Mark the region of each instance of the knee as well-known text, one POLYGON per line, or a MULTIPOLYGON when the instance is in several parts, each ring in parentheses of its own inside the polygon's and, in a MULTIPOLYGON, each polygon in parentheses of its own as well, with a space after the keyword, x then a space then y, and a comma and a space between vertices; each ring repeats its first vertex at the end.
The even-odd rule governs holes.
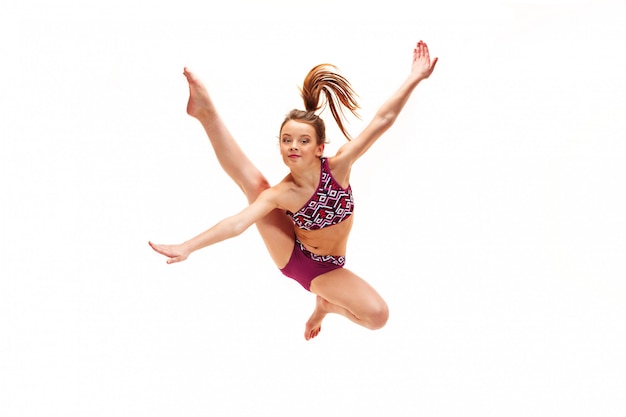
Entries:
POLYGON ((270 188, 271 186, 268 180, 263 175, 259 173, 256 177, 255 180, 256 189, 260 192, 258 193, 265 191, 265 190, 270 188))
POLYGON ((367 319, 367 327, 372 330, 376 330, 384 327, 388 320, 389 316, 389 310, 387 305, 383 300, 380 303, 371 307, 367 319))
POLYGON ((271 187, 268 181, 262 174, 258 173, 258 174, 254 176, 246 181, 239 184, 239 185, 242 190, 246 195, 250 203, 256 200, 256 199, 262 192, 271 187))

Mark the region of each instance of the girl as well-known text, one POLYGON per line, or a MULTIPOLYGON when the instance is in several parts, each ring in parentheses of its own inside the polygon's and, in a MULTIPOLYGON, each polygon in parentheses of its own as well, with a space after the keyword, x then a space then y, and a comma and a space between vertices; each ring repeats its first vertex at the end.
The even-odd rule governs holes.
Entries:
POLYGON ((323 64, 313 68, 305 78, 301 91, 305 110, 291 110, 280 127, 280 151, 283 161, 290 171, 279 184, 272 186, 242 151, 223 123, 204 85, 186 67, 184 71, 191 93, 186 111, 203 125, 223 170, 239 185, 250 203, 242 212, 221 221, 209 229, 184 243, 173 245, 149 244, 157 252, 167 257, 167 264, 183 261, 194 251, 240 234, 255 223, 272 259, 283 274, 297 281, 307 290, 317 295, 315 308, 305 327, 305 339, 309 340, 319 334, 324 317, 329 313, 339 314, 368 329, 378 329, 384 326, 388 318, 388 307, 379 294, 364 280, 344 267, 347 242, 352 223, 354 206, 350 184, 351 167, 394 122, 417 85, 432 74, 438 59, 431 60, 426 43, 419 41, 414 49, 411 71, 400 87, 380 108, 373 119, 357 137, 351 140, 342 122, 344 107, 354 114, 358 108, 353 89, 347 80, 335 72, 333 65, 323 64), (326 140, 324 122, 316 113, 324 104, 328 105, 335 121, 348 140, 333 157, 322 157, 326 140))

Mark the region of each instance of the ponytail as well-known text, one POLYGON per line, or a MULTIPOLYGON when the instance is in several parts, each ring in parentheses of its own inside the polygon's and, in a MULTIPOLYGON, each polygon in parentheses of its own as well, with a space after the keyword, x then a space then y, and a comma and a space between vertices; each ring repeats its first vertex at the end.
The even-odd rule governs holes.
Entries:
POLYGON ((305 111, 299 110, 292 110, 286 117, 281 126, 281 130, 285 123, 290 120, 294 120, 311 124, 316 130, 319 144, 326 142, 324 121, 314 113, 327 105, 342 134, 349 140, 352 140, 344 125, 345 116, 344 108, 348 109, 354 116, 359 117, 357 112, 359 106, 356 100, 357 96, 347 79, 336 72, 337 68, 330 64, 320 64, 313 68, 304 79, 303 85, 300 89, 301 95, 304 101, 305 111))
POLYGON ((344 107, 348 109, 352 114, 358 117, 357 111, 359 106, 356 100, 357 96, 347 79, 337 73, 337 67, 330 64, 320 64, 315 67, 309 72, 305 78, 301 90, 301 95, 304 101, 305 108, 307 112, 314 112, 322 108, 325 103, 329 106, 331 113, 342 133, 348 140, 352 140, 343 123, 345 119, 344 107), (319 97, 324 93, 325 102, 319 97))

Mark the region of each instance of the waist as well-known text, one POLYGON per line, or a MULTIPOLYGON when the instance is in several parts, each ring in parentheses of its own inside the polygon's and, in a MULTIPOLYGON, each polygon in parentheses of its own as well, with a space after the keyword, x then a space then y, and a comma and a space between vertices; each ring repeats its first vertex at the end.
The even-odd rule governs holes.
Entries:
POLYGON ((345 256, 349 234, 353 223, 353 214, 342 222, 335 225, 315 230, 306 230, 295 227, 294 228, 296 238, 310 251, 319 255, 345 256))
POLYGON ((309 258, 317 262, 326 263, 330 263, 339 266, 343 266, 345 263, 345 255, 320 255, 310 251, 298 240, 296 239, 295 243, 299 246, 301 252, 309 258))

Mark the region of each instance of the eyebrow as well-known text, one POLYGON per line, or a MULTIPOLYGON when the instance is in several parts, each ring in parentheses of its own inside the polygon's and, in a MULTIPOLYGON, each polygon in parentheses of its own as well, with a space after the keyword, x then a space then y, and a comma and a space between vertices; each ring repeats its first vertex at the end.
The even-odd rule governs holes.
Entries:
MULTIPOLYGON (((303 134, 305 135, 296 136, 299 138, 305 138, 312 139, 313 136, 312 136, 308 134, 303 134)), ((281 134, 281 137, 292 137, 292 135, 288 133, 285 133, 281 134)))

